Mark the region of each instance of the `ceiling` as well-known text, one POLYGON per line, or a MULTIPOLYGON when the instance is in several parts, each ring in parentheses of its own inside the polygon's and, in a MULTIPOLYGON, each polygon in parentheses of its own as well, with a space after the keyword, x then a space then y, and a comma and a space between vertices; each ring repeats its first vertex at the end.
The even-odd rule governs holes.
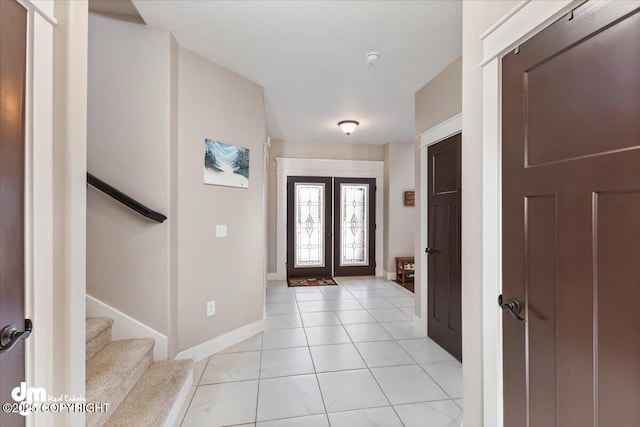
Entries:
POLYGON ((264 86, 268 134, 273 139, 382 144, 392 141, 414 141, 414 93, 461 54, 462 32, 462 7, 459 1, 201 1, 133 0, 146 24, 169 28, 182 45, 239 74, 264 86), (360 121, 360 127, 350 136, 343 135, 336 123, 344 118, 360 121), (364 63, 365 53, 376 50, 382 53, 378 63, 370 67, 364 63))
POLYGON ((89 11, 96 13, 108 15, 129 21, 144 24, 144 22, 141 18, 137 10, 131 1, 132 0, 89 0, 89 11))

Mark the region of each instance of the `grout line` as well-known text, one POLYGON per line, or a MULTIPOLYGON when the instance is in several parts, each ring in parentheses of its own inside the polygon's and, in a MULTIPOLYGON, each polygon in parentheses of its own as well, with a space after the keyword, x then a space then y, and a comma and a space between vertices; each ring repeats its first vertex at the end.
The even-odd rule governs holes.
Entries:
POLYGON ((264 337, 263 335, 261 343, 260 358, 258 366, 258 380, 256 398, 256 407, 254 419, 254 423, 257 423, 257 416, 258 414, 259 404, 260 388, 262 375, 261 374, 262 364, 262 360, 263 352, 262 348, 264 344, 264 337))
MULTIPOLYGON (((359 356, 365 364, 365 368, 355 369, 349 369, 330 371, 320 373, 320 374, 338 372, 342 372, 367 369, 375 380, 390 406, 402 424, 402 420, 379 383, 357 346, 357 344, 369 342, 382 342, 395 341, 410 358, 415 363, 409 364, 405 364, 385 366, 378 368, 388 368, 400 366, 412 366, 417 365, 443 392, 447 399, 439 399, 425 402, 446 401, 452 401, 462 412, 463 410, 455 400, 460 398, 452 398, 444 389, 406 349, 401 344, 403 341, 427 339, 427 335, 416 338, 411 336, 399 339, 392 335, 383 323, 392 325, 397 322, 411 322, 410 315, 407 319, 401 320, 390 320, 380 321, 372 315, 371 310, 394 310, 402 313, 406 315, 402 310, 409 307, 399 307, 389 300, 389 298, 397 298, 402 296, 397 293, 387 296, 380 292, 388 288, 379 284, 382 283, 391 286, 393 290, 400 291, 405 294, 402 297, 415 297, 415 295, 388 280, 381 281, 377 280, 373 283, 369 284, 362 279, 351 280, 346 284, 338 282, 338 287, 326 288, 351 297, 326 300, 327 296, 323 292, 324 300, 333 308, 335 302, 345 300, 358 302, 362 307, 361 309, 343 310, 316 311, 308 312, 300 312, 297 296, 299 294, 292 290, 298 310, 298 313, 281 313, 284 314, 298 314, 301 320, 307 342, 307 347, 309 351, 313 347, 351 344, 356 350, 359 356), (306 328, 322 327, 324 326, 341 326, 347 333, 351 343, 322 344, 314 346, 310 345, 306 333, 306 328), (391 339, 381 340, 355 342, 347 330, 346 326, 351 325, 363 325, 365 324, 378 325, 391 335, 391 339), (322 325, 306 326, 302 320, 302 315, 306 313, 331 313, 338 318, 339 325, 322 325), (362 304, 361 300, 370 298, 357 298, 353 292, 366 291, 376 292, 378 294, 373 298, 383 299, 390 303, 393 307, 369 309, 362 304), (374 318, 374 322, 354 323, 345 323, 337 314, 343 311, 365 311, 374 318), (353 290, 348 288, 353 286, 353 290)), ((323 401, 325 409, 325 415, 330 423, 326 406, 318 378, 318 374, 312 354, 311 358, 323 401)), ((336 412, 346 412, 377 408, 377 407, 345 410, 336 412)), ((440 362, 426 362, 429 363, 444 363, 448 361, 442 361, 440 362)), ((406 404, 422 403, 424 402, 410 402, 406 404)), ((277 328, 280 329, 295 329, 293 328, 277 328)), ((304 302, 313 302, 311 301, 301 301, 304 302)))
MULTIPOLYGON (((383 395, 396 415, 397 418, 403 426, 405 425, 396 410, 393 406, 389 398, 383 389, 378 380, 373 373, 371 369, 363 356, 360 351, 355 342, 352 341, 352 344, 355 348, 357 352, 365 364, 367 370, 378 386, 383 395)), ((379 322, 376 323, 382 327, 379 322)))
POLYGON ((188 413, 192 403, 195 395, 200 385, 200 382, 209 363, 211 356, 209 356, 202 371, 196 380, 195 376, 194 378, 194 382, 195 384, 191 387, 195 387, 195 389, 188 402, 187 407, 181 420, 179 425, 182 426, 183 423, 188 413))
MULTIPOLYGON (((303 330, 307 344, 307 350, 309 354, 312 364, 314 370, 314 374, 318 388, 321 398, 324 410, 324 414, 330 426, 327 408, 326 409, 326 404, 324 400, 324 396, 322 392, 322 389, 320 385, 317 371, 313 357, 311 353, 310 348, 309 342, 306 331, 306 328, 303 327, 303 330)), ((298 307, 299 310, 299 304, 298 307)), ((296 299, 297 301, 297 296, 296 299)))
POLYGON ((179 425, 182 426, 187 415, 191 406, 193 399, 198 389, 198 385, 196 385, 192 395, 187 404, 186 402, 185 402, 187 406, 185 411, 182 417, 179 421, 179 425))

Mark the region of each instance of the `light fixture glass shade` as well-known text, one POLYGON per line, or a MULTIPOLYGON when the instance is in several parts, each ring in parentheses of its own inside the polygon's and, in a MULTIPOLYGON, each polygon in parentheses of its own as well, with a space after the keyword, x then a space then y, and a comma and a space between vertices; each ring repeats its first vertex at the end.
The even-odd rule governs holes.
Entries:
POLYGON ((349 135, 356 129, 359 124, 359 122, 352 120, 345 120, 339 122, 338 125, 341 129, 346 135, 349 135))

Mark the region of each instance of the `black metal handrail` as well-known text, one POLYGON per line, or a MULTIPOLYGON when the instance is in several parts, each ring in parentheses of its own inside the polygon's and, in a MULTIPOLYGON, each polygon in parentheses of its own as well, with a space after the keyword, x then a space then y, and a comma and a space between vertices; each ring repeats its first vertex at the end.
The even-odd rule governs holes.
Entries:
POLYGON ((164 222, 167 218, 166 216, 149 208, 115 188, 100 179, 89 173, 87 173, 87 183, 127 206, 147 218, 160 223, 164 222))

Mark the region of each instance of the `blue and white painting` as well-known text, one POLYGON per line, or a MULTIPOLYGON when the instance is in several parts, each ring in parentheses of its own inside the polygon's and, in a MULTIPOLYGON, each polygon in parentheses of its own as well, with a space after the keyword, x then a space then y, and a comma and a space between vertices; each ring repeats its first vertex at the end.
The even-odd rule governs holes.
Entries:
POLYGON ((208 184, 237 187, 249 188, 249 149, 209 139, 205 139, 204 146, 204 183, 208 184))

